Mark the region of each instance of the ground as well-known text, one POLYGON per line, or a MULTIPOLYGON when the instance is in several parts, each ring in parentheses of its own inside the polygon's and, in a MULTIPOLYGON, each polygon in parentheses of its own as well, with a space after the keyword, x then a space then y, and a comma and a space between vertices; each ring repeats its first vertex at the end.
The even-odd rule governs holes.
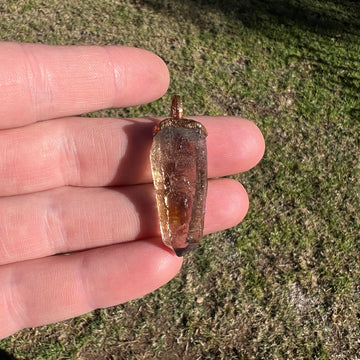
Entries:
POLYGON ((116 1, 106 0, 22 1, 8 0, 0 5, 0 35, 2 40, 38 42, 52 44, 123 44, 146 48, 160 55, 168 65, 172 80, 169 93, 162 99, 146 106, 101 112, 93 115, 138 117, 165 114, 173 92, 183 94, 187 114, 230 115, 245 117, 255 122, 263 132, 267 147, 264 159, 254 170, 233 177, 243 183, 250 196, 250 210, 243 222, 230 230, 207 236, 199 250, 187 256, 181 273, 167 285, 142 299, 52 325, 22 331, 0 342, 0 348, 12 359, 310 359, 360 359, 360 221, 359 150, 360 126, 360 2, 347 0, 273 0, 184 1, 158 0, 116 1))

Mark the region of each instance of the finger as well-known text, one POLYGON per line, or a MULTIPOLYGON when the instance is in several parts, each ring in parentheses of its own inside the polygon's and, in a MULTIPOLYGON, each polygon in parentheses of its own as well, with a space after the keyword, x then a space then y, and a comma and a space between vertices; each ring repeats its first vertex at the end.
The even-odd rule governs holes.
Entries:
POLYGON ((98 308, 108 307, 140 297, 156 289, 166 283, 178 272, 183 260, 175 256, 161 246, 157 241, 139 241, 90 250, 66 256, 56 256, 7 265, 0 266, 0 338, 5 337, 23 328, 33 327, 58 321, 76 316, 98 308))
POLYGON ((141 49, 117 46, 47 46, 49 45, 0 42, 0 92, 1 96, 0 109, 0 128, 7 128, 20 126, 41 120, 79 114, 105 108, 129 106, 149 102, 161 97, 167 90, 169 82, 169 75, 165 64, 160 58, 150 52, 141 49))
MULTIPOLYGON (((154 190, 151 184, 117 188, 79 188, 67 187, 38 193, 0 199, 0 264, 15 262, 48 256, 55 254, 72 252, 137 239, 156 237, 160 235, 154 190)), ((205 221, 205 233, 220 231, 238 224, 246 214, 248 207, 248 199, 245 189, 237 182, 230 179, 217 179, 209 182, 205 221)))
MULTIPOLYGON (((0 196, 11 195, 39 191, 66 185, 83 186, 93 186, 124 185, 151 182, 149 156, 152 139, 152 131, 155 120, 143 119, 99 119, 69 118, 59 120, 47 121, 16 129, 4 130, 0 132, 0 141, 3 151, 0 161, 0 196)), ((222 117, 215 118, 207 117, 198 118, 207 128, 209 135, 207 139, 209 177, 215 177, 229 175, 247 170, 256 164, 261 158, 264 152, 264 140, 259 129, 251 122, 245 119, 222 117)))

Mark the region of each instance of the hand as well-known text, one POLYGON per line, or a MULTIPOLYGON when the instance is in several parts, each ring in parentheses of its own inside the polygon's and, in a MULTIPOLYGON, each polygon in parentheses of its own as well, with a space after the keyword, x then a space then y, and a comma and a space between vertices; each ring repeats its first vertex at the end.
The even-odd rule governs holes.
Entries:
MULTIPOLYGON (((149 156, 155 119, 101 119, 70 116, 105 108, 128 106, 150 102, 162 96, 167 91, 169 76, 165 64, 154 54, 140 49, 121 47, 56 47, 30 44, 0 43, 0 149, 0 339, 23 328, 37 326, 73 317, 95 309, 119 304, 144 295, 168 282, 180 270, 182 259, 171 254, 161 243, 149 161, 149 156)), ((264 151, 263 137, 255 125, 244 119, 221 117, 198 117, 208 130, 208 164, 210 177, 217 177, 248 170, 260 160, 264 151)), ((232 179, 216 179, 209 182, 205 228, 205 233, 219 231, 237 224, 245 215, 248 208, 248 198, 243 187, 232 179)))

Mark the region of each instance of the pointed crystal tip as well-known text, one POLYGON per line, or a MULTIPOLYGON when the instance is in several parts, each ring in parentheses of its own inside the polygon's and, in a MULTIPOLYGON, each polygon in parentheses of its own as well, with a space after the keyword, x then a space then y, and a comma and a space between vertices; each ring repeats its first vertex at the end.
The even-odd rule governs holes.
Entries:
POLYGON ((189 244, 187 247, 183 248, 175 248, 173 249, 175 253, 178 257, 181 257, 193 250, 197 247, 197 244, 191 243, 193 244, 189 244))

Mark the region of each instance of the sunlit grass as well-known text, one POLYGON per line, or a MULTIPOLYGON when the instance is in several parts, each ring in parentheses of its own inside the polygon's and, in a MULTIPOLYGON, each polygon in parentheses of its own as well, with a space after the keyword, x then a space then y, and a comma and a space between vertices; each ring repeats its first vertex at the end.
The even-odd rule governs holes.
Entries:
POLYGON ((178 357, 184 359, 351 359, 360 353, 360 327, 359 198, 360 78, 359 3, 349 1, 290 0, 286 1, 164 1, 66 1, 8 1, 1 5, 0 35, 2 39, 57 44, 124 44, 146 48, 160 55, 168 64, 172 80, 169 94, 155 103, 139 107, 96 113, 111 116, 144 116, 165 114, 172 93, 182 93, 187 114, 232 115, 249 118, 263 130, 267 146, 265 157, 259 166, 247 173, 234 176, 248 189, 251 202, 248 216, 236 228, 206 237, 198 251, 188 256, 178 277, 161 289, 139 300, 120 306, 94 312, 72 320, 32 330, 26 330, 0 342, 0 347, 20 359, 174 359, 178 357))

